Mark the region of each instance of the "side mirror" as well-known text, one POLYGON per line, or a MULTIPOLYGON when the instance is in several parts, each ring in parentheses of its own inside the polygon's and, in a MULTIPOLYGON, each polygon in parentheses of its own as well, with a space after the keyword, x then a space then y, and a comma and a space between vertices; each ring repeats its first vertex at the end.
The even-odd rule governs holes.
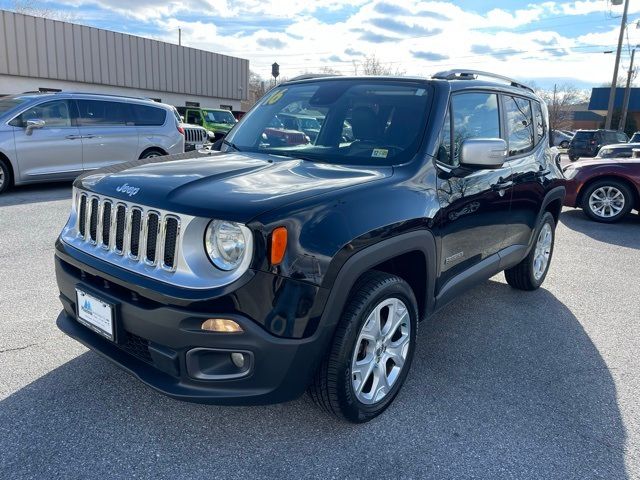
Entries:
POLYGON ((44 120, 36 119, 31 119, 26 121, 26 129, 25 133, 28 135, 31 135, 33 130, 42 128, 46 125, 44 120))
POLYGON ((460 153, 460 165, 489 168, 498 168, 502 166, 506 159, 507 155, 507 143, 503 139, 493 138, 475 138, 462 141, 460 153))

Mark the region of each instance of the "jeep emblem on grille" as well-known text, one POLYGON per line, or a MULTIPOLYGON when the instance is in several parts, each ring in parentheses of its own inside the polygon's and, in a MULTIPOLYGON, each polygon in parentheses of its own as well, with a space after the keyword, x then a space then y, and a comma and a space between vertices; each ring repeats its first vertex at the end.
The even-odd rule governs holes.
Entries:
POLYGON ((139 192, 140 188, 138 187, 134 187, 130 186, 126 183, 116 188, 116 191, 119 192, 127 194, 131 197, 135 195, 139 192))

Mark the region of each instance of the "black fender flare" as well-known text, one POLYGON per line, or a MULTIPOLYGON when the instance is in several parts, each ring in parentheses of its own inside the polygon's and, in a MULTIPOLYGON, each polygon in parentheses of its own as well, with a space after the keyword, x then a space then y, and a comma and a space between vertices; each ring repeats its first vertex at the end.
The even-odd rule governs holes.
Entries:
POLYGON ((420 252, 424 255, 427 267, 425 274, 426 283, 425 287, 424 312, 420 312, 422 319, 427 314, 433 311, 434 303, 434 292, 437 267, 437 254, 435 237, 429 230, 417 230, 398 235, 381 241, 360 250, 347 259, 339 271, 334 281, 319 324, 334 330, 339 320, 353 286, 363 274, 377 265, 398 256, 414 251, 420 252))
MULTIPOLYGON (((545 196, 541 205, 538 215, 536 219, 536 226, 540 224, 541 219, 550 203, 556 200, 560 200, 561 204, 561 210, 564 203, 564 199, 566 194, 566 190, 565 186, 557 186, 548 191, 545 196)), ((528 243, 527 255, 535 240, 535 229, 528 243)))

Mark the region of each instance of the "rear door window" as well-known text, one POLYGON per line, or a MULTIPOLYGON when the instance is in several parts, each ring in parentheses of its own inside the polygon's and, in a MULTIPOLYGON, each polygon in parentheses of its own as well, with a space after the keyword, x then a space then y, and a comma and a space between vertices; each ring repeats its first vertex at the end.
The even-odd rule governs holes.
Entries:
POLYGON ((509 156, 515 156, 526 153, 532 150, 534 145, 534 128, 530 101, 522 98, 509 96, 504 96, 504 103, 506 119, 507 135, 509 150, 509 156))
POLYGON ((119 126, 134 125, 130 105, 126 103, 96 100, 83 100, 81 99, 77 101, 79 113, 78 121, 80 126, 92 126, 96 125, 105 126, 119 126))
POLYGON ((166 119, 166 111, 161 108, 144 105, 132 104, 131 106, 134 113, 135 125, 140 126, 160 126, 164 124, 166 119))
POLYGON ((545 132, 546 128, 542 111, 541 105, 536 101, 532 102, 534 110, 534 119, 536 134, 536 144, 545 136, 545 132))

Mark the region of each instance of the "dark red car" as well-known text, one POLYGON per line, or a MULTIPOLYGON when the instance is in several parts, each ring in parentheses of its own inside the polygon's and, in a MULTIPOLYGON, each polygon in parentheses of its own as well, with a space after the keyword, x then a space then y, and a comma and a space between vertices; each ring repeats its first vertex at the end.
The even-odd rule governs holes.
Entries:
POLYGON ((621 220, 633 209, 640 209, 640 158, 599 158, 577 162, 566 167, 564 173, 567 179, 566 188, 565 206, 582 208, 586 215, 595 221, 611 223, 621 220))

